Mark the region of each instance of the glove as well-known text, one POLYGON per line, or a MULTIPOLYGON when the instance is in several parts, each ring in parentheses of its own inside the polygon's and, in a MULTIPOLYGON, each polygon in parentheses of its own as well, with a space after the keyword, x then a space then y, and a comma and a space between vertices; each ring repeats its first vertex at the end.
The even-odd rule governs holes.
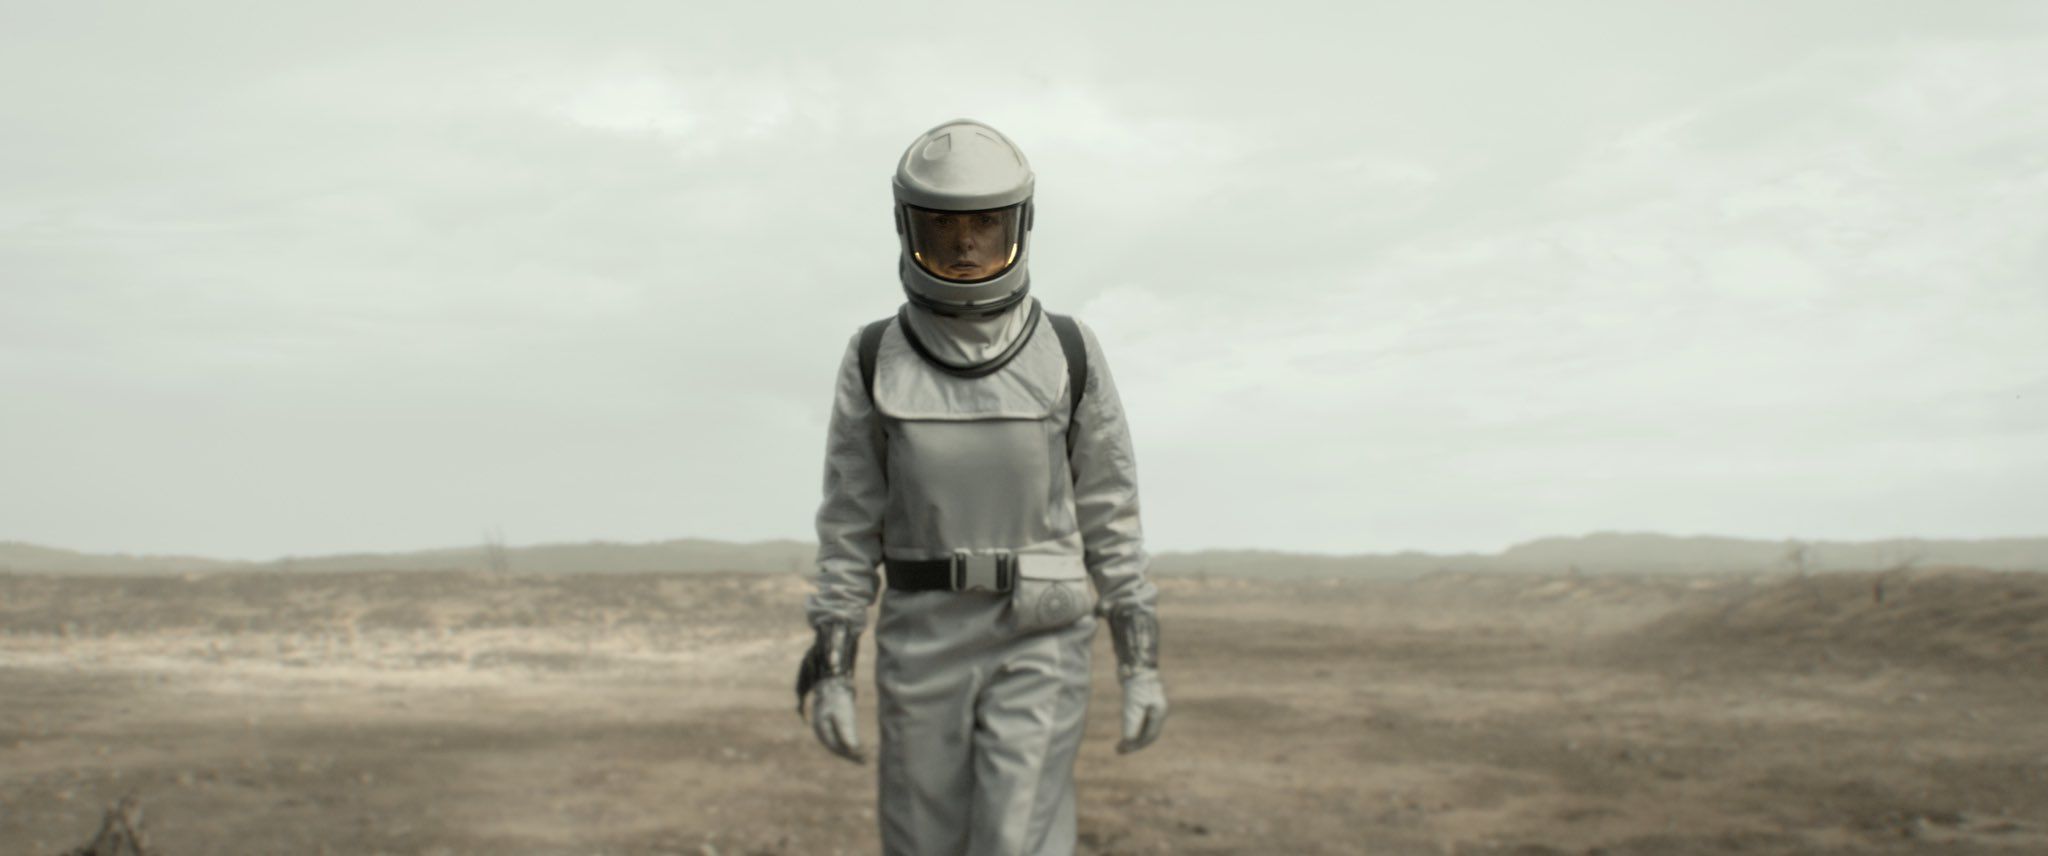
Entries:
POLYGON ((819 741, 832 753, 858 764, 865 764, 865 758, 858 739, 853 687, 849 678, 835 677, 821 680, 812 693, 812 728, 819 741))
POLYGON ((1159 634, 1157 619, 1152 610, 1135 604, 1127 604, 1114 609, 1108 614, 1112 638, 1118 661, 1118 676, 1123 688, 1123 738, 1117 746, 1118 754, 1125 754, 1139 750, 1155 741, 1162 731, 1168 707, 1157 669, 1159 634))
POLYGON ((1123 738, 1116 747, 1118 754, 1126 754, 1140 750, 1155 741, 1161 734, 1168 710, 1168 705, 1157 669, 1138 669, 1123 681, 1123 738))
POLYGON ((797 712, 802 718, 807 699, 812 703, 811 726, 821 743, 834 753, 856 763, 864 763, 857 736, 852 679, 857 655, 860 626, 846 621, 827 618, 815 624, 816 640, 802 662, 796 682, 797 712))

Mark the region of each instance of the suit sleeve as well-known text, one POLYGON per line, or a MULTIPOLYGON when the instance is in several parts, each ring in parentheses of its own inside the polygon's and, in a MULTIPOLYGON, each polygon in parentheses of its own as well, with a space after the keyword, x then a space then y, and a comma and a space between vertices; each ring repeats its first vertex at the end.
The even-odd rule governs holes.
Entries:
POLYGON ((814 627, 825 618, 836 617, 864 627, 867 609, 877 598, 880 580, 877 569, 882 559, 882 529, 887 500, 884 433, 860 374, 858 348, 860 334, 856 330, 839 367, 827 435, 822 501, 816 515, 818 546, 812 592, 805 601, 806 621, 814 627))
POLYGON ((1108 364, 1092 330, 1077 321, 1087 350, 1089 374, 1076 422, 1069 430, 1077 432, 1071 459, 1075 480, 1076 513, 1084 544, 1084 561, 1100 596, 1095 612, 1103 617, 1122 605, 1136 605, 1148 611, 1156 610, 1157 589, 1147 576, 1150 557, 1144 547, 1140 516, 1136 467, 1128 425, 1108 364))

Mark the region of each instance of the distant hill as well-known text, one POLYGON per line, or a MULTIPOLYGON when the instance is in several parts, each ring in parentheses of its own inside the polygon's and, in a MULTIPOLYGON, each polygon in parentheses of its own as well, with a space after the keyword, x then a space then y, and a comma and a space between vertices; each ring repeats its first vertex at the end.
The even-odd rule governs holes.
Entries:
MULTIPOLYGON (((1763 570, 1796 570, 1790 555, 1792 542, 1709 536, 1680 537, 1653 533, 1599 532, 1583 536, 1543 538, 1512 546, 1495 559, 1495 570, 1557 572, 1576 566, 1583 573, 1663 573, 1686 574, 1763 570)), ((1810 571, 1884 570, 1901 566, 1949 565, 1997 570, 2048 571, 2048 538, 2016 538, 1969 540, 1932 540, 1907 538, 1859 542, 1805 541, 1806 568, 1810 571)))
POLYGON ((1889 658, 1941 663, 1944 667, 1979 666, 2038 674, 2048 663, 2048 576, 1935 566, 1899 571, 1846 572, 1805 579, 1786 579, 1751 590, 1728 602, 1692 602, 1624 636, 1619 651, 1666 657, 1675 647, 1696 652, 1710 647, 1746 651, 1774 661, 1794 660, 1796 654, 1817 654, 1831 659, 1839 654, 1859 653, 1889 658))
MULTIPOLYGON (((267 570, 297 572, 488 570, 492 563, 488 551, 482 546, 385 553, 355 553, 320 556, 293 556, 267 561, 230 560, 185 556, 82 553, 17 542, 0 542, 0 572, 75 574, 180 574, 197 572, 267 570)), ((652 543, 630 544, 599 541, 504 548, 504 567, 513 572, 579 573, 594 572, 796 572, 808 566, 815 556, 814 544, 787 540, 741 543, 699 539, 679 539, 652 543)))
POLYGON ((8 571, 55 574, 173 574, 244 566, 245 563, 191 556, 167 555, 91 554, 12 541, 0 541, 0 572, 8 571))
MULTIPOLYGON (((1710 536, 1674 536, 1652 533, 1599 532, 1582 536, 1544 538, 1518 544, 1498 553, 1433 554, 1420 552, 1338 555, 1256 550, 1217 550, 1157 553, 1153 571, 1175 576, 1412 578, 1432 573, 1643 574, 1693 574, 1782 572, 1797 571, 1792 542, 1710 536)), ((810 542, 779 540, 744 543, 700 539, 680 539, 649 543, 590 542, 508 547, 503 552, 504 567, 513 573, 702 572, 800 573, 810 566, 816 549, 810 542)), ((397 553, 362 553, 247 561, 176 555, 91 554, 12 541, 0 543, 0 573, 87 574, 180 574, 224 570, 319 571, 488 570, 492 565, 484 547, 445 548, 397 553)), ((1857 571, 1940 565, 2012 571, 2048 571, 2048 537, 1971 540, 1896 539, 1864 542, 1805 542, 1804 559, 1807 571, 1857 571)))

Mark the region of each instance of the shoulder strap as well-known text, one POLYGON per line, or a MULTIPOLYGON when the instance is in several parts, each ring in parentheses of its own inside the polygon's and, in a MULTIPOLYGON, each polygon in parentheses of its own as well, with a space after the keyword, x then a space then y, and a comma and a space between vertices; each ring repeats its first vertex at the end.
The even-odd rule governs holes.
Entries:
POLYGON ((873 401, 876 366, 880 343, 887 326, 897 319, 893 316, 872 322, 864 327, 860 338, 858 355, 863 384, 867 391, 871 402, 873 401))
POLYGON ((1071 459, 1079 407, 1086 388, 1086 381, 1089 373, 1085 342, 1074 319, 1069 316, 1053 313, 1046 313, 1060 341, 1067 362, 1070 394, 1070 419, 1067 435, 1068 452, 1071 459))

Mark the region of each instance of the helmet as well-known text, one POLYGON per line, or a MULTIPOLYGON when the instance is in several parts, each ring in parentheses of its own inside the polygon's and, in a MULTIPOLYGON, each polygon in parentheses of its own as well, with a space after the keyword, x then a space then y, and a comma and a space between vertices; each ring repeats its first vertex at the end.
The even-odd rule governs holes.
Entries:
POLYGON ((1028 235, 1032 227, 1034 176, 1021 150, 999 131, 979 121, 962 118, 943 123, 919 136, 904 153, 893 176, 894 218, 901 245, 898 273, 909 301, 931 311, 948 316, 993 316, 1022 301, 1028 291, 1028 235))

